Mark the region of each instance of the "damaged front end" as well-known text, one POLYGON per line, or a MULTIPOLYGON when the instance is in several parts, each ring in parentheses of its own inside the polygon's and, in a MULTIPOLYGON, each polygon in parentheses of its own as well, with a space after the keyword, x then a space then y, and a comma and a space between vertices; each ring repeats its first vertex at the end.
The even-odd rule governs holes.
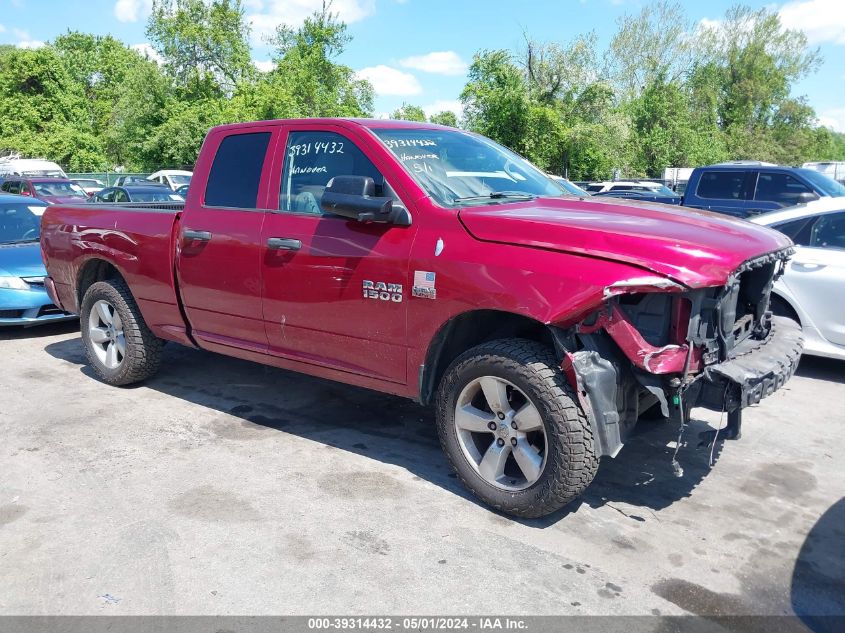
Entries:
POLYGON ((683 429, 690 409, 697 406, 729 413, 729 426, 724 437, 739 437, 740 409, 756 403, 782 386, 796 370, 803 346, 800 326, 793 321, 772 316, 768 306, 771 288, 793 250, 789 247, 745 262, 731 275, 724 286, 689 289, 670 280, 652 276, 622 281, 605 288, 603 307, 569 328, 554 328, 563 369, 593 426, 596 454, 616 456, 643 411, 659 405, 662 415, 678 421, 683 429))

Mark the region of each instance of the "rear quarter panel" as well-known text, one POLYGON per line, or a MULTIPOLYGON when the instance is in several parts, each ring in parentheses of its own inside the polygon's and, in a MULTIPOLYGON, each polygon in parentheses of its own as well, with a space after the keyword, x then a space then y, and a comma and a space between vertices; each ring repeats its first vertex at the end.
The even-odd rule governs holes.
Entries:
POLYGON ((163 338, 186 343, 185 326, 178 304, 173 271, 173 258, 179 213, 171 210, 145 209, 130 209, 103 205, 75 206, 56 205, 48 208, 42 219, 41 247, 47 272, 54 282, 59 299, 66 310, 79 312, 77 290, 83 268, 94 260, 102 260, 114 266, 124 278, 137 302, 145 320, 154 333, 163 338))

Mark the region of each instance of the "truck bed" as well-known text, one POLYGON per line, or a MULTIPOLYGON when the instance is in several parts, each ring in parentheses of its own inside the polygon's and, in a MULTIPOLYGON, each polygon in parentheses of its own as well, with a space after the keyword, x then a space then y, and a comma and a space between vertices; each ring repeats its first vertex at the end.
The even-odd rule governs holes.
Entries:
POLYGON ((68 205, 56 205, 48 208, 42 218, 42 251, 54 284, 56 297, 64 310, 78 313, 80 298, 74 292, 79 280, 88 275, 97 274, 101 266, 113 266, 130 286, 147 323, 156 335, 181 339, 186 327, 180 311, 175 282, 174 257, 180 214, 184 207, 182 202, 139 203, 68 205))

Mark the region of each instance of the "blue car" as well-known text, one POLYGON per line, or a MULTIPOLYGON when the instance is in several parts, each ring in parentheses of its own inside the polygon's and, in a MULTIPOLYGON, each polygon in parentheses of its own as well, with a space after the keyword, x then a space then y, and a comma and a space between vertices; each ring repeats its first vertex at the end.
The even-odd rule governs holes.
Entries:
POLYGON ((59 310, 49 298, 44 286, 45 268, 41 256, 39 239, 40 229, 40 217, 47 205, 42 201, 15 195, 0 194, 0 326, 28 326, 50 322, 70 320, 78 317, 59 310))
POLYGON ((845 186, 814 170, 782 166, 756 161, 735 161, 694 169, 687 184, 681 205, 718 212, 743 218, 799 204, 805 204, 823 197, 845 197, 845 186))

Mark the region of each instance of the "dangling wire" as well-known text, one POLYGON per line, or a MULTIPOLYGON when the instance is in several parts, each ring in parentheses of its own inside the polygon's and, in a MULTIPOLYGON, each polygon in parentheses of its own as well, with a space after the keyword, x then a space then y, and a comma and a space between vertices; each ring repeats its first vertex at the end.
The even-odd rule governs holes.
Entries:
POLYGON ((718 439, 719 434, 722 429, 722 425, 726 411, 724 404, 726 400, 728 389, 728 385, 726 382, 725 391, 723 397, 723 408, 720 415, 719 424, 716 431, 711 447, 709 459, 709 466, 711 469, 714 465, 714 456, 715 446, 718 439))
POLYGON ((684 473, 683 469, 677 459, 686 426, 686 421, 685 408, 682 396, 682 392, 680 389, 677 394, 678 400, 678 405, 680 409, 680 421, 679 432, 672 460, 672 466, 674 474, 678 478, 682 477, 684 473))

